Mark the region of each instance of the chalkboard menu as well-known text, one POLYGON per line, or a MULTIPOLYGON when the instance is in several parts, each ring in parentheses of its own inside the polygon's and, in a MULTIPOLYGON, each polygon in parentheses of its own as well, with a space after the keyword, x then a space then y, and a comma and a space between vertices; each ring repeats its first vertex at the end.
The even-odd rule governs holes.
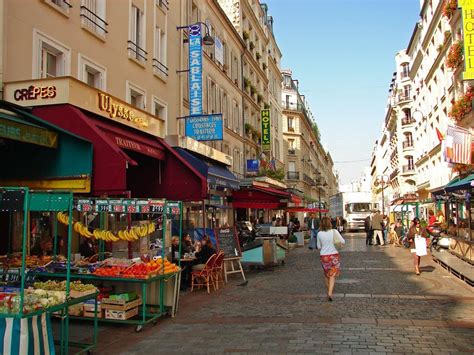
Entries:
POLYGON ((223 228, 217 229, 215 234, 217 237, 218 249, 224 252, 225 258, 240 257, 241 253, 240 247, 236 236, 234 227, 230 227, 228 228, 223 228))

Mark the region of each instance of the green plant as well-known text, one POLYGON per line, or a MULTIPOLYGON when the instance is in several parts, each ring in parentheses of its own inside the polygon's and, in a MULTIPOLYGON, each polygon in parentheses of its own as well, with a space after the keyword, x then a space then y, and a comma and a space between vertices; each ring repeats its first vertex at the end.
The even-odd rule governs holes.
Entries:
POLYGON ((263 101, 263 95, 259 94, 257 96, 257 102, 260 103, 263 101))
POLYGON ((243 33, 243 38, 244 40, 248 40, 249 38, 249 33, 248 32, 244 30, 243 33))
POLYGON ((284 169, 282 168, 276 169, 276 170, 265 168, 261 168, 259 171, 258 175, 261 176, 266 176, 272 179, 279 181, 284 181, 285 175, 284 169))
POLYGON ((247 134, 249 133, 252 132, 253 128, 251 124, 249 123, 245 123, 244 127, 246 135, 247 134))
POLYGON ((254 95, 257 91, 256 87, 252 85, 251 84, 250 89, 251 95, 254 95))
POLYGON ((442 11, 443 14, 446 18, 451 19, 451 18, 457 10, 457 0, 446 0, 442 11))
POLYGON ((258 52, 256 52, 256 59, 259 60, 261 59, 261 54, 258 52))
POLYGON ((454 43, 453 43, 448 52, 446 60, 446 66, 451 69, 456 69, 463 61, 463 41, 458 41, 454 43))
POLYGON ((292 233, 288 240, 289 243, 296 243, 298 242, 297 237, 293 234, 292 233))
POLYGON ((250 79, 249 79, 245 77, 244 78, 244 87, 247 88, 251 85, 251 83, 250 79))
POLYGON ((262 63, 262 67, 264 71, 265 70, 267 69, 267 64, 266 63, 262 63))
POLYGON ((442 44, 440 44, 437 48, 438 52, 440 52, 444 49, 444 45, 442 44))
POLYGON ((270 109, 270 104, 266 103, 264 103, 264 107, 263 105, 264 109, 270 109))
POLYGON ((250 41, 250 50, 253 50, 255 47, 255 43, 254 45, 253 41, 250 41))
POLYGON ((464 116, 472 111, 472 101, 474 98, 474 87, 469 86, 466 91, 464 95, 456 101, 452 101, 452 106, 448 116, 459 122, 464 116))

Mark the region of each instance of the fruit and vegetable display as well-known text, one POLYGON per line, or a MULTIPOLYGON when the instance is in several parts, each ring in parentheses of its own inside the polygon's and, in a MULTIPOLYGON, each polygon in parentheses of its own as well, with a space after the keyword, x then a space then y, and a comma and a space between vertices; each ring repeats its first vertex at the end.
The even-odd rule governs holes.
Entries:
MULTIPOLYGON (((155 232, 156 228, 155 223, 150 223, 144 224, 140 226, 135 226, 128 230, 119 230, 118 232, 114 233, 111 231, 99 229, 95 229, 91 232, 87 226, 82 223, 77 221, 73 221, 73 228, 75 232, 86 238, 94 238, 98 240, 103 240, 107 242, 114 242, 122 240, 125 241, 134 241, 147 236, 155 232)), ((65 225, 69 225, 69 218, 67 214, 62 212, 58 212, 57 217, 58 221, 65 225)))
MULTIPOLYGON (((49 280, 44 282, 35 282, 33 285, 34 289, 40 289, 48 291, 66 291, 66 281, 57 281, 49 280)), ((70 290, 80 292, 91 291, 95 291, 96 287, 91 284, 84 284, 80 281, 74 281, 70 283, 70 290)))
MULTIPOLYGON (((43 257, 35 256, 31 256, 27 255, 26 258, 26 267, 29 268, 43 266, 49 263, 53 260, 53 256, 41 256, 43 257)), ((20 252, 11 256, 3 258, 1 261, 3 267, 20 267, 22 264, 22 256, 20 252)))
POLYGON ((123 272, 126 268, 127 267, 117 266, 104 266, 97 268, 93 273, 94 275, 101 276, 114 277, 118 277, 122 271, 123 272))
MULTIPOLYGON (((23 302, 23 312, 25 314, 39 310, 49 308, 66 302, 66 298, 65 291, 58 291, 35 289, 31 289, 25 291, 23 302)), ((15 314, 20 312, 20 295, 11 293, 2 293, 0 296, 0 313, 7 314, 15 314)))
POLYGON ((131 278, 145 278, 156 275, 160 274, 160 275, 172 273, 179 271, 179 267, 175 264, 170 262, 165 258, 164 260, 160 257, 152 261, 146 263, 140 262, 133 264, 127 267, 121 266, 111 266, 105 265, 96 269, 93 274, 100 276, 120 277, 131 278))

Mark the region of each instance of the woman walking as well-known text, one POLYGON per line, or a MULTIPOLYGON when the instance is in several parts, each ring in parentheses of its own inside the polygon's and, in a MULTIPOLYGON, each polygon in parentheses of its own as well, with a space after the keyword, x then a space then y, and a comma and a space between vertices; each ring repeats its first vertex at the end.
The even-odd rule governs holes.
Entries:
POLYGON ((317 235, 317 246, 320 251, 320 259, 325 275, 325 280, 327 288, 327 293, 328 301, 332 302, 332 297, 335 284, 335 279, 340 275, 340 256, 335 244, 345 244, 345 241, 337 230, 332 229, 331 220, 328 216, 321 219, 320 229, 317 235))
POLYGON ((420 275, 420 266, 421 256, 427 255, 426 248, 426 241, 428 237, 428 232, 427 234, 426 228, 421 227, 420 219, 417 217, 413 219, 413 223, 408 232, 407 237, 413 254, 415 271, 416 275, 420 275), (423 248, 417 247, 418 242, 425 247, 423 248))

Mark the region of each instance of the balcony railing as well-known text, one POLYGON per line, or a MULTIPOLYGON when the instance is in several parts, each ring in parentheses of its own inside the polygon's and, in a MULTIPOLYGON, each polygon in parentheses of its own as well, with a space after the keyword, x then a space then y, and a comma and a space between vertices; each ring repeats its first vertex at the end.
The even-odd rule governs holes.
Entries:
POLYGON ((291 155, 295 155, 296 153, 296 149, 294 148, 289 148, 288 150, 288 154, 291 155))
POLYGON ((149 53, 139 46, 134 42, 130 40, 128 40, 128 46, 129 56, 134 58, 141 62, 146 61, 147 61, 147 54, 149 53))
POLYGON ((412 148, 413 146, 413 142, 411 141, 405 141, 402 144, 404 149, 405 148, 412 148))
POLYGON ((81 6, 80 9, 81 12, 80 15, 82 23, 85 27, 103 37, 108 33, 107 28, 108 23, 94 12, 85 6, 81 6))
POLYGON ((305 174, 303 174, 303 181, 310 185, 314 185, 315 183, 313 179, 309 176, 305 174))
POLYGON ((166 76, 168 76, 168 67, 167 67, 157 59, 155 58, 153 58, 153 68, 154 72, 158 74, 162 74, 166 76))
POLYGON ((289 110, 306 112, 306 106, 300 103, 291 103, 284 101, 282 103, 283 108, 289 110))
POLYGON ((404 174, 405 173, 415 172, 413 171, 415 171, 415 167, 412 165, 404 165, 402 170, 404 174))
POLYGON ((402 94, 403 95, 399 95, 398 98, 398 102, 407 101, 411 100, 410 95, 406 95, 402 94))
POLYGON ((416 122, 416 120, 412 118, 406 117, 404 118, 402 118, 402 126, 404 126, 412 124, 416 122))
POLYGON ((287 179, 290 180, 299 180, 299 172, 293 171, 288 171, 287 174, 287 179))

